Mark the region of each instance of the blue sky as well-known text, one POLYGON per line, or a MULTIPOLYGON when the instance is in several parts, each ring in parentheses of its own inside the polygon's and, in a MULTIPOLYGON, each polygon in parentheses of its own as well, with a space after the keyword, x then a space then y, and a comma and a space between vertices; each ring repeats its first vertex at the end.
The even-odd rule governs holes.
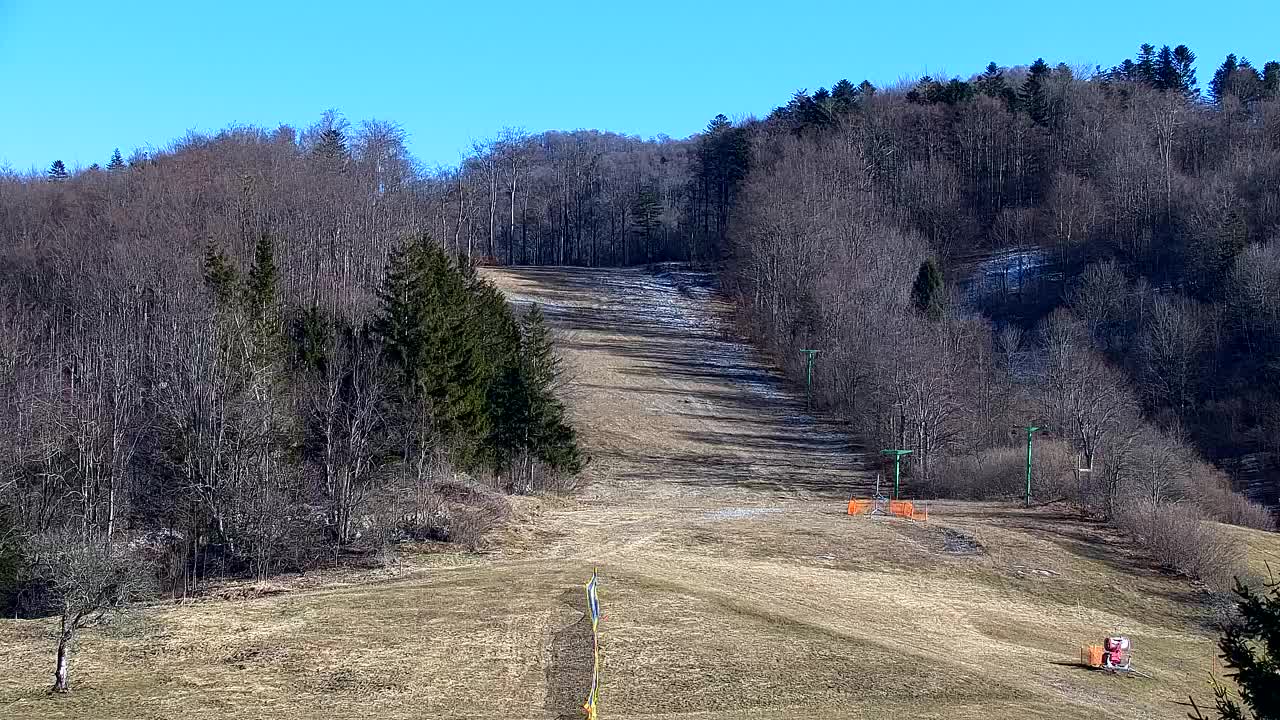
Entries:
POLYGON ((590 127, 642 135, 688 136, 720 111, 732 117, 766 113, 800 87, 829 86, 841 77, 881 85, 927 73, 970 74, 992 59, 1007 66, 1035 60, 1111 65, 1134 53, 1140 42, 1187 44, 1197 53, 1201 87, 1228 51, 1258 62, 1280 56, 1280 3, 1251 0, 1227 3, 1077 1, 1072 3, 988 2, 666 2, 452 0, 448 2, 134 1, 0 0, 0 164, 21 171, 62 159, 70 166, 106 163, 112 148, 163 147, 189 130, 214 131, 230 124, 307 126, 332 106, 354 121, 371 117, 399 122, 408 133, 412 153, 426 165, 453 164, 468 145, 509 125, 533 131, 590 127))

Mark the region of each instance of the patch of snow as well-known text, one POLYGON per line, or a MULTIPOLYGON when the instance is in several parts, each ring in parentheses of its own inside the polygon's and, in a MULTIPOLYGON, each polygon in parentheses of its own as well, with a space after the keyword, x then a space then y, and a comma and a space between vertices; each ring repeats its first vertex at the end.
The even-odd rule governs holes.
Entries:
POLYGON ((782 508, 727 508, 706 513, 706 518, 719 520, 726 519, 736 519, 757 517, 765 515, 774 514, 783 512, 782 508))

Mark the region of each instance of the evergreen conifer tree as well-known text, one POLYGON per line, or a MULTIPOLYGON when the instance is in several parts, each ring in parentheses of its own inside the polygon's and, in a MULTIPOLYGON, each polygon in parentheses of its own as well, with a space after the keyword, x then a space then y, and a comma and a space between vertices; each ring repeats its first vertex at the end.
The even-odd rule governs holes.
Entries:
POLYGON ((1156 49, 1153 44, 1143 43, 1140 48, 1135 68, 1136 80, 1152 86, 1158 86, 1157 57, 1156 49))
POLYGON ((345 135, 340 128, 331 126, 322 132, 313 150, 315 155, 333 168, 340 168, 349 158, 345 135))
POLYGON ((256 244, 254 261, 245 280, 242 297, 242 307, 249 324, 248 329, 254 342, 258 361, 264 363, 279 361, 284 349, 284 341, 281 309, 279 299, 279 273, 275 263, 272 241, 269 236, 261 235, 256 244))
POLYGON ((1035 124, 1044 127, 1048 125, 1050 120, 1050 103, 1046 86, 1050 73, 1049 65, 1042 59, 1037 59, 1031 66, 1020 95, 1020 103, 1035 124))
POLYGON ((1196 55, 1185 45, 1178 45, 1173 51, 1173 58, 1178 80, 1175 88, 1181 92, 1189 98, 1194 98, 1199 96, 1195 68, 1196 55))
POLYGON ((1255 101, 1265 96, 1265 81, 1263 75, 1245 58, 1237 60, 1235 54, 1230 54, 1218 69, 1210 83, 1210 97, 1215 103, 1220 105, 1226 97, 1231 96, 1246 104, 1255 101))
POLYGON ((114 172, 125 169, 125 163, 120 150, 115 148, 106 169, 114 172))
POLYGON ((523 367, 529 394, 530 414, 532 421, 532 448, 537 456, 550 467, 565 474, 575 474, 581 470, 583 460, 577 444, 575 430, 567 423, 565 407, 553 393, 562 373, 559 357, 554 352, 551 336, 539 307, 534 304, 523 318, 523 367))
POLYGON ((52 164, 48 173, 49 179, 58 182, 66 180, 69 176, 63 161, 59 160, 55 160, 52 164))
POLYGON ((975 86, 978 92, 989 97, 1001 99, 1005 101, 1006 108, 1012 110, 1017 106, 1017 93, 1006 81, 1003 70, 995 62, 991 62, 976 82, 975 86))
POLYGON ((854 109, 856 105, 858 97, 858 93, 857 89, 851 82, 846 79, 842 79, 832 87, 831 95, 834 110, 839 113, 847 113, 854 109))
POLYGON ((1238 67, 1237 59, 1234 54, 1228 54, 1222 64, 1216 71, 1209 84, 1209 92, 1211 100, 1216 104, 1220 105, 1226 96, 1230 78, 1238 67))
POLYGON ((945 289, 942 275, 937 265, 932 259, 928 259, 921 265, 912 288, 912 297, 917 309, 931 319, 937 320, 942 317, 945 307, 945 289))
POLYGON ((1264 65, 1263 76, 1263 91, 1266 98, 1273 99, 1280 98, 1280 62, 1274 61, 1269 61, 1264 65))
POLYGON ((423 406, 440 436, 465 444, 485 436, 488 368, 482 356, 485 348, 484 325, 475 316, 477 310, 463 271, 449 261, 445 253, 424 235, 400 248, 392 257, 380 296, 382 308, 372 327, 398 380, 402 402, 423 406))
POLYGON ((279 274, 275 264, 272 243, 269 237, 263 234, 256 243, 254 261, 250 269, 244 289, 244 299, 246 308, 252 315, 261 316, 268 312, 275 303, 278 290, 279 274))
POLYGON ((1180 88, 1181 82, 1181 76, 1171 48, 1167 45, 1163 45, 1159 51, 1155 63, 1155 78, 1154 87, 1166 91, 1180 88))
POLYGON ((211 290, 218 305, 224 307, 235 299, 237 293, 238 277, 237 272, 228 259, 214 243, 210 242, 207 246, 204 258, 204 277, 206 284, 211 290))
POLYGON ((633 211, 634 222, 642 240, 645 262, 652 262, 654 258, 653 247, 653 241, 656 230, 659 226, 662 209, 661 199, 655 183, 650 182, 643 185, 640 189, 634 204, 633 211))
POLYGON ((1236 589, 1239 619, 1229 627, 1218 642, 1225 663, 1239 691, 1239 700, 1233 698, 1225 685, 1215 682, 1214 686, 1218 715, 1223 720, 1280 720, 1280 590, 1272 585, 1264 595, 1237 582, 1236 589))

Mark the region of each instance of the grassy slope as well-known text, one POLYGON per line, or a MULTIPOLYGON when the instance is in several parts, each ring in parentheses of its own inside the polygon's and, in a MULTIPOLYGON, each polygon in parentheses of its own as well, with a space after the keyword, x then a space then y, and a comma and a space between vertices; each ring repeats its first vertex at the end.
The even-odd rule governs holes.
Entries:
MULTIPOLYGON (((414 555, 400 571, 328 578, 279 594, 148 609, 139 624, 90 636, 73 669, 74 694, 62 699, 43 695, 52 661, 48 622, 0 622, 0 717, 153 718, 434 717, 575 718, 589 678, 589 632, 582 613, 581 581, 598 565, 603 581, 605 718, 1015 717, 1182 717, 1177 701, 1203 690, 1215 639, 1205 594, 1187 582, 1152 571, 1108 530, 1049 511, 960 503, 934 503, 929 524, 847 518, 841 500, 867 490, 870 479, 832 425, 806 417, 792 395, 717 324, 708 294, 689 276, 579 270, 529 270, 494 273, 516 300, 540 299, 559 328, 572 379, 571 402, 592 454, 592 487, 578 500, 522 500, 523 517, 480 556, 414 555), (1155 678, 1123 680, 1074 667, 1078 646, 1115 630, 1134 637, 1138 664, 1155 678), (945 527, 968 532, 984 545, 981 555, 947 553, 945 527)), ((1235 529, 1258 563, 1278 550, 1275 536, 1235 529)))

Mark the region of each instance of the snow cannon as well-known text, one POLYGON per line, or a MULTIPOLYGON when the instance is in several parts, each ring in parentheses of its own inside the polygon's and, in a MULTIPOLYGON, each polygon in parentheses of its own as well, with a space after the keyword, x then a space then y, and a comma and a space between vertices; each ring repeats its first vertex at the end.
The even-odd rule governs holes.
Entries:
POLYGON ((1130 670, 1131 658, 1130 639, 1124 636, 1113 636, 1105 639, 1103 645, 1104 651, 1102 661, 1102 666, 1107 669, 1125 671, 1130 670))
POLYGON ((1130 638, 1123 636, 1105 637, 1101 644, 1084 646, 1081 650, 1081 663, 1089 667, 1115 673, 1131 673, 1142 675, 1132 668, 1132 646, 1130 638))

